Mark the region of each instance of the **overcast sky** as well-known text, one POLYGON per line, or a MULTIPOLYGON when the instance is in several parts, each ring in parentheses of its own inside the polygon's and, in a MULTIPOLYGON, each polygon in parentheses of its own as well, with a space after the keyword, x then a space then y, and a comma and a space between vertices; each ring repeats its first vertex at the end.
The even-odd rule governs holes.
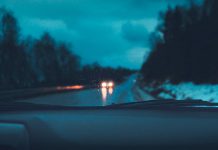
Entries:
POLYGON ((83 64, 95 62, 96 61, 105 66, 123 66, 133 68, 140 68, 144 58, 149 51, 148 40, 149 33, 155 29, 159 12, 165 10, 168 5, 183 4, 188 1, 184 0, 1 0, 1 5, 12 10, 19 21, 23 35, 31 35, 38 38, 44 31, 48 31, 58 40, 64 40, 72 43, 74 52, 80 56, 83 64))

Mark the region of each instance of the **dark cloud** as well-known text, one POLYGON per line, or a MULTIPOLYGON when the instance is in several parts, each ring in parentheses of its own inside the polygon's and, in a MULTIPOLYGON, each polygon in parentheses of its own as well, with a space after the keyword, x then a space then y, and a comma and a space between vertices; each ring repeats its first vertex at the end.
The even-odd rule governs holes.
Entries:
POLYGON ((83 63, 90 63, 96 61, 103 65, 117 66, 121 65, 133 68, 139 68, 145 54, 148 49, 146 43, 149 33, 155 28, 159 11, 165 10, 170 3, 172 5, 185 3, 189 0, 1 0, 1 4, 14 11, 20 22, 22 31, 26 35, 30 34, 36 37, 39 37, 43 31, 49 31, 56 39, 65 40, 72 43, 74 48, 74 51, 82 57, 83 63))
POLYGON ((124 38, 130 42, 139 43, 146 43, 147 39, 149 34, 145 26, 140 24, 135 24, 130 22, 126 22, 128 23, 123 24, 122 29, 122 34, 124 38))
POLYGON ((21 0, 1 0, 1 4, 8 6, 16 11, 17 11, 18 15, 24 15, 29 17, 52 18, 59 18, 70 21, 74 21, 83 19, 82 18, 108 19, 116 20, 125 19, 137 19, 150 18, 156 16, 158 11, 162 10, 166 8, 168 4, 174 5, 177 4, 182 4, 190 0, 21 0))

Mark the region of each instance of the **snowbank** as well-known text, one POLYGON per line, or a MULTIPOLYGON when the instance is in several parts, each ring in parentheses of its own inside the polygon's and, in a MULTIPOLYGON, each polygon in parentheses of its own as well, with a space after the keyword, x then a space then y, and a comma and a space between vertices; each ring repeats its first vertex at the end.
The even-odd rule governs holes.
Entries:
POLYGON ((157 93, 157 95, 158 97, 166 99, 171 99, 171 98, 179 100, 190 99, 199 99, 203 100, 208 101, 218 102, 218 85, 204 84, 198 85, 191 82, 179 83, 181 84, 175 85, 167 82, 155 88, 148 87, 144 89, 150 92, 153 92, 158 90, 161 92, 157 93))

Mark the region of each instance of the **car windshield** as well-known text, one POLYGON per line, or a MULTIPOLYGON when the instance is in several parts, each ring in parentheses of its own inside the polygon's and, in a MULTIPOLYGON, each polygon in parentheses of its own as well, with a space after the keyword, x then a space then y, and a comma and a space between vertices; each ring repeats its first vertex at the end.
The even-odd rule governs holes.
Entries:
POLYGON ((98 0, 1 0, 0 9, 0 101, 24 104, 42 104, 68 106, 104 106, 156 100, 160 105, 165 104, 160 100, 197 100, 213 104, 218 103, 218 19, 218 0, 212 0, 98 0))

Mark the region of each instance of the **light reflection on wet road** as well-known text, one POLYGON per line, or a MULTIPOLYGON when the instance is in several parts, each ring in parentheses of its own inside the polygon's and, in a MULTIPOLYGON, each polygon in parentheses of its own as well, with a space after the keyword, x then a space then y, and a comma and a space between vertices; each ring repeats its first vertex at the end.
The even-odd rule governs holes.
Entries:
POLYGON ((102 103, 104 106, 108 103, 106 103, 108 98, 111 96, 112 96, 113 92, 113 87, 107 88, 102 87, 101 89, 102 99, 102 103))
POLYGON ((113 88, 109 88, 108 91, 108 92, 111 96, 113 93, 113 88))
POLYGON ((104 106, 114 104, 132 102, 136 101, 134 96, 133 89, 134 85, 135 87, 135 81, 136 75, 131 75, 133 76, 130 76, 128 80, 127 80, 121 84, 113 87, 114 88, 108 87, 104 88, 94 89, 85 90, 62 93, 47 95, 29 99, 23 100, 22 101, 35 103, 44 104, 56 105, 73 106, 104 106))
POLYGON ((107 97, 107 88, 101 88, 102 100, 105 101, 106 101, 107 97))

